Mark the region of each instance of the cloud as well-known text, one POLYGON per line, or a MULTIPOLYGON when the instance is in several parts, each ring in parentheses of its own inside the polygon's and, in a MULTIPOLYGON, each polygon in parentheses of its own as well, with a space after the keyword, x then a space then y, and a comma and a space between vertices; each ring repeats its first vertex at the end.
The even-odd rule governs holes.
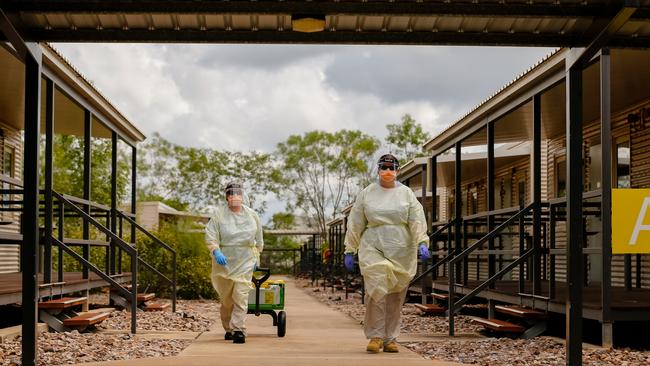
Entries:
POLYGON ((276 145, 291 135, 317 129, 332 131, 344 128, 360 130, 383 139, 386 124, 398 122, 403 114, 409 113, 432 134, 436 133, 512 79, 550 51, 545 49, 483 48, 455 47, 241 45, 56 44, 66 57, 103 92, 114 105, 147 134, 158 132, 165 138, 179 144, 231 150, 273 151, 276 145))

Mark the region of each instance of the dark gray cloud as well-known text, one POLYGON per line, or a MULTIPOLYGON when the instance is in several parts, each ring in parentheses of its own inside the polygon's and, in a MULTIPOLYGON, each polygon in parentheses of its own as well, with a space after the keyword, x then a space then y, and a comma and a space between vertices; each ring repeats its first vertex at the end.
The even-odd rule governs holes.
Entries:
POLYGON ((456 106, 475 105, 552 51, 546 48, 448 47, 419 47, 397 46, 395 47, 363 47, 350 49, 345 52, 338 52, 336 58, 325 70, 327 83, 339 90, 346 90, 377 95, 390 103, 412 100, 425 101, 438 105, 451 105, 456 106))

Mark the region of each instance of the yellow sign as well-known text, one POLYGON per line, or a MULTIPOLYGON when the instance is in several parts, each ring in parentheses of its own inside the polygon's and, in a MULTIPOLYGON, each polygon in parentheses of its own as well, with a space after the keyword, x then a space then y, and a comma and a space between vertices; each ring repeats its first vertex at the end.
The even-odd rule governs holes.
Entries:
POLYGON ((650 253, 650 189, 612 189, 612 254, 631 254, 650 253))

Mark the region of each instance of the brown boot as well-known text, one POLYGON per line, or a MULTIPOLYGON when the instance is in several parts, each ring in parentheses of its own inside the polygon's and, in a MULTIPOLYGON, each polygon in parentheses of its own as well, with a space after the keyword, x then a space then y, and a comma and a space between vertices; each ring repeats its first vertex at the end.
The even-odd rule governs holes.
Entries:
POLYGON ((379 353, 383 345, 383 340, 380 338, 372 338, 369 342, 366 349, 368 353, 379 353))
POLYGON ((383 350, 384 352, 397 353, 399 352, 398 345, 395 341, 390 341, 389 343, 385 344, 384 343, 383 350))

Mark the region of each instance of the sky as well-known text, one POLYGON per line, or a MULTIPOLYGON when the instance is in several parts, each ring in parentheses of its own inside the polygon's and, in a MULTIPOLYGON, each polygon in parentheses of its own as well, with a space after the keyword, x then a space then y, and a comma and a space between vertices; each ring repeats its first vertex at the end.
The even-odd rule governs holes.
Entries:
MULTIPOLYGON (((118 110, 147 135, 156 132, 169 141, 185 146, 214 148, 220 150, 273 152, 277 144, 286 140, 291 135, 318 129, 332 132, 342 129, 357 129, 383 140, 387 133, 386 124, 399 122, 407 112, 420 123, 429 135, 434 136, 551 52, 549 48, 532 48, 389 46, 219 45, 135 44, 53 44, 118 110)), ((274 212, 284 211, 284 200, 269 196, 264 198, 269 206, 262 218, 266 223, 274 212)), ((377 154, 389 153, 391 146, 382 146, 377 154)))
POLYGON ((272 152, 277 144, 291 135, 318 129, 323 130, 358 129, 381 139, 387 134, 386 124, 399 122, 403 114, 410 113, 431 136, 438 133, 552 51, 547 48, 455 47, 425 46, 332 46, 266 45, 86 44, 53 44, 72 64, 130 120, 148 136, 157 131, 164 138, 180 145, 230 150, 272 152))

